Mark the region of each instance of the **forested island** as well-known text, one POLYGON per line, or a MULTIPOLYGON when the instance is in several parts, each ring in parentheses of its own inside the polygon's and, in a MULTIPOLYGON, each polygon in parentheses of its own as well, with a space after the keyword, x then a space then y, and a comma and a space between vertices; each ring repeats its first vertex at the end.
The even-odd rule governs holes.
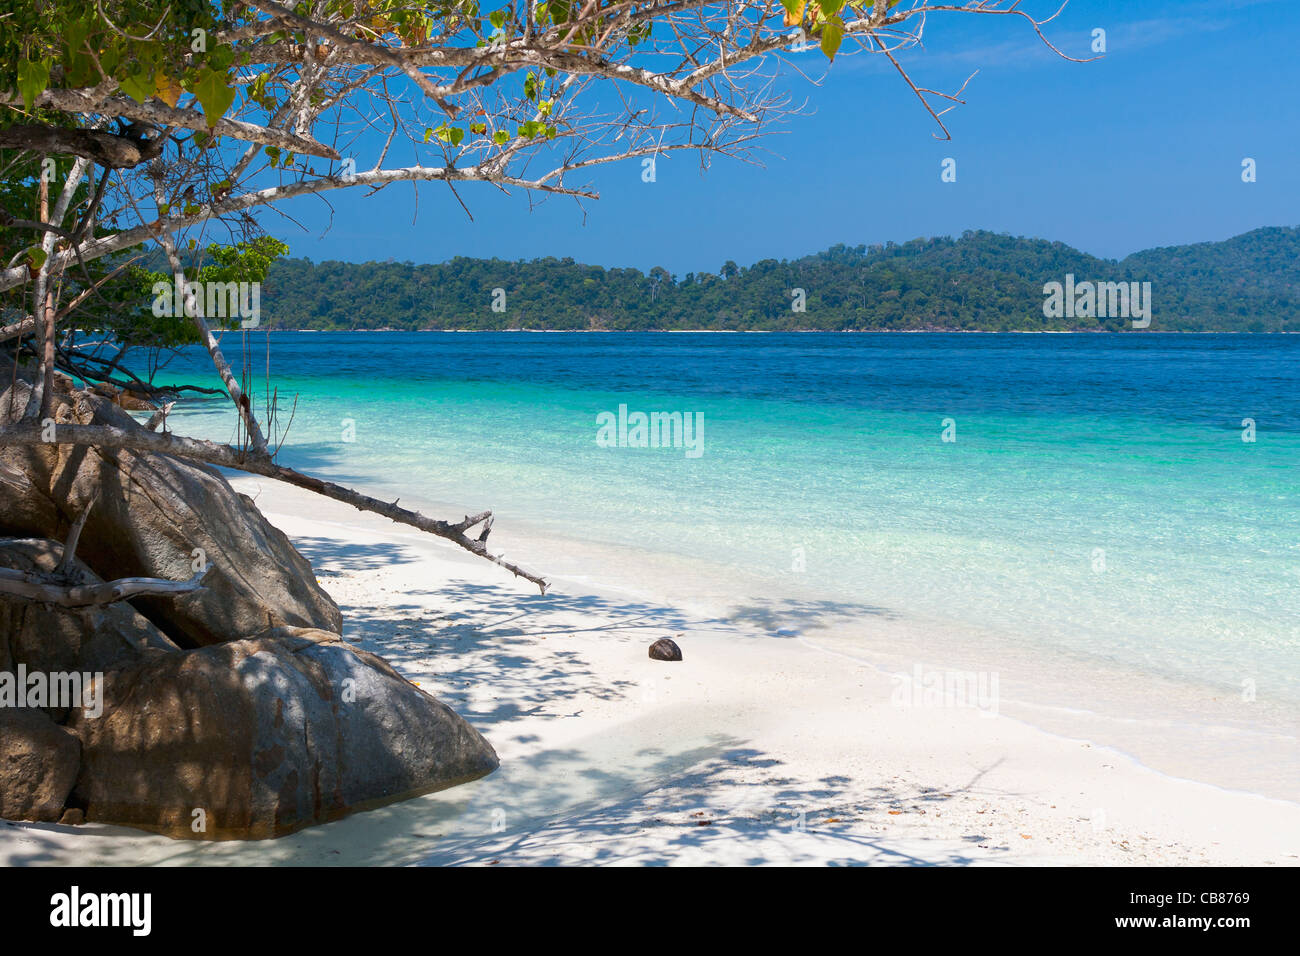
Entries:
POLYGON ((606 268, 555 258, 513 261, 459 257, 440 264, 282 260, 271 266, 263 299, 263 322, 274 328, 326 330, 396 329, 471 330, 936 330, 1042 331, 1131 329, 1125 317, 1044 317, 1044 284, 1073 275, 1079 282, 1151 282, 1152 330, 1279 332, 1300 329, 1300 229, 1269 226, 1227 240, 1144 250, 1117 261, 1097 258, 1061 243, 982 231, 882 245, 839 246, 792 261, 766 259, 745 267, 728 260, 718 271, 673 276, 666 269, 606 268), (803 311, 796 311, 796 290, 803 290, 803 311))

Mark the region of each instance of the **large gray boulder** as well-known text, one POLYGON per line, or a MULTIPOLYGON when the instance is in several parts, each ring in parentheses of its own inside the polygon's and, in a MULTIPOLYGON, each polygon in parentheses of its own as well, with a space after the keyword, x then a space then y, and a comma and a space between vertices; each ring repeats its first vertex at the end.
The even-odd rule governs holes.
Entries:
MULTIPOLYGON (((98 673, 139 661, 147 651, 178 651, 178 647, 125 601, 103 606, 69 608, 7 598, 0 593, 0 672, 16 673, 21 664, 28 673, 98 673)), ((62 559, 62 543, 45 539, 0 539, 0 567, 23 571, 52 572, 62 559)), ((65 722, 71 710, 67 704, 43 706, 44 712, 57 723, 65 722)), ((85 583, 96 583, 101 579, 75 559, 72 571, 85 583)))
POLYGON ((274 837, 364 809, 480 778, 498 767, 498 758, 487 741, 450 709, 401 677, 383 660, 346 643, 336 634, 307 629, 281 629, 268 637, 149 657, 105 677, 104 713, 94 720, 74 711, 70 725, 82 739, 82 762, 72 802, 85 808, 86 820, 129 825, 174 836, 207 839, 274 837))
POLYGON ((78 775, 80 746, 77 736, 67 729, 56 724, 40 710, 0 708, 0 816, 6 819, 55 822, 61 818, 70 792, 78 775))
MULTIPOLYGON (((195 549, 210 568, 200 593, 73 609, 0 598, 0 678, 18 671, 91 675, 86 700, 21 711, 0 707, 0 817, 58 821, 67 809, 91 821, 129 825, 184 838, 269 838, 359 810, 477 779, 499 765, 492 747, 456 713, 397 674, 387 663, 342 641, 340 610, 318 585, 309 564, 245 496, 235 494, 223 477, 209 468, 155 454, 43 445, 0 449, 0 567, 49 573, 58 565, 70 523, 95 499, 77 548, 72 577, 84 581, 136 576, 189 580, 195 571, 195 549)), ((100 396, 74 391, 61 378, 57 384, 57 420, 138 429, 136 421, 100 396)), ((20 414, 30 390, 22 371, 6 373, 0 358, 0 384, 15 383, 0 395, 0 425, 20 414)))
MULTIPOLYGON (((141 575, 183 581, 193 576, 200 560, 212 568, 203 592, 172 598, 141 598, 132 603, 179 646, 195 647, 252 637, 281 625, 312 627, 338 632, 342 623, 339 608, 320 587, 309 564, 282 533, 265 520, 249 497, 235 493, 223 476, 209 467, 155 454, 71 446, 0 447, 0 534, 63 539, 73 518, 97 495, 76 555, 104 579, 141 575)), ((61 381, 57 421, 138 429, 143 427, 108 400, 88 392, 70 392, 61 381)), ((0 392, 0 424, 13 419, 25 407, 29 386, 20 377, 10 389, 0 392)))

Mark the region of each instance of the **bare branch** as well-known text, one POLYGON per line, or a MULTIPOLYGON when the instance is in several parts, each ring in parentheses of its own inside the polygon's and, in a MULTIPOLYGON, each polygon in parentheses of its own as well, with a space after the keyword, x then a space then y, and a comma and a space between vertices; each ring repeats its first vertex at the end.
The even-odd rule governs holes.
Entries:
MULTIPOLYGON (((272 146, 302 154, 336 160, 340 158, 332 148, 289 132, 223 116, 211 127, 201 111, 171 107, 157 100, 147 100, 143 105, 127 97, 99 98, 94 89, 47 89, 37 97, 35 105, 75 115, 95 115, 112 118, 122 118, 168 127, 180 128, 272 146)), ((14 94, 0 93, 0 105, 19 103, 14 94)))
POLYGON ((84 508, 74 521, 64 545, 61 561, 55 570, 55 574, 66 577, 72 573, 75 556, 81 533, 98 496, 97 492, 86 504, 84 508))
POLYGON ((103 605, 138 597, 171 596, 194 593, 203 590, 202 581, 206 572, 197 574, 188 581, 179 582, 156 578, 134 577, 89 584, 65 585, 42 579, 36 573, 0 568, 0 594, 40 603, 57 605, 70 608, 103 605))
POLYGON ((32 124, 19 124, 0 129, 0 148, 14 148, 40 152, 84 157, 108 169, 131 168, 159 156, 164 144, 163 138, 141 139, 90 129, 73 129, 32 124))
POLYGON ((544 593, 549 584, 543 577, 488 551, 484 539, 471 539, 466 533, 477 524, 492 520, 491 512, 484 512, 455 523, 433 519, 391 503, 381 501, 353 490, 276 464, 266 455, 253 455, 225 445, 141 429, 127 429, 104 425, 80 425, 58 424, 51 427, 53 442, 45 442, 39 423, 22 423, 0 429, 0 447, 51 444, 116 448, 154 453, 212 464, 274 479, 306 489, 451 541, 469 552, 490 561, 535 584, 544 593))

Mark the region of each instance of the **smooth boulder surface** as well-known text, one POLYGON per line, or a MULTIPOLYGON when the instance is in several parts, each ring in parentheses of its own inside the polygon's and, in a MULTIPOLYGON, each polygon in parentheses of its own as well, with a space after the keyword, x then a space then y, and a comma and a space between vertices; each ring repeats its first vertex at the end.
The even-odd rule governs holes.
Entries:
MULTIPOLYGON (((0 672, 16 673, 20 663, 29 672, 96 673, 138 661, 148 651, 177 651, 177 647, 125 601, 105 606, 69 608, 8 598, 0 593, 0 672)), ((0 539, 0 567, 24 571, 52 571, 62 558, 62 543, 45 539, 0 539)), ((61 705, 42 708, 49 717, 60 723, 65 722, 71 708, 61 705)), ((74 560, 73 567, 87 583, 100 581, 86 566, 74 560)))
POLYGON ((283 630, 273 637, 234 642, 171 654, 155 655, 105 677, 104 715, 92 720, 75 711, 70 725, 82 739, 82 763, 72 799, 89 821, 124 824, 180 837, 207 839, 275 837, 363 809, 477 779, 498 767, 498 757, 484 738, 452 710, 398 675, 386 662, 323 630, 283 630))
MULTIPOLYGON (((235 493, 223 476, 209 467, 157 454, 54 445, 0 448, 0 534, 63 539, 76 515, 97 495, 76 556, 104 579, 139 575, 187 581, 204 561, 211 569, 204 592, 172 598, 140 598, 132 603, 179 646, 196 647, 253 637, 281 624, 339 631, 343 625, 339 608, 318 584, 309 562, 260 514, 251 498, 235 493)), ((99 395, 65 389, 59 392, 58 421, 143 430, 132 417, 99 395)), ((0 424, 20 416, 30 387, 20 379, 0 395, 0 424)))
POLYGON ((80 744, 76 734, 55 723, 40 710, 0 708, 0 818, 55 823, 61 819, 79 769, 80 744))

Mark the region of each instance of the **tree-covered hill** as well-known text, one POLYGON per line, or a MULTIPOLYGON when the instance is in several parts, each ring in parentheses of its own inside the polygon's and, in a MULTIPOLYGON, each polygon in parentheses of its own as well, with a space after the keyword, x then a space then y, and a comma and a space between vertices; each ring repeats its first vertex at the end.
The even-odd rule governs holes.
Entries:
POLYGON ((1076 282, 1151 282, 1152 330, 1289 331, 1300 329, 1300 229, 1272 226, 1224 241, 1146 250, 1119 261, 1099 259, 1060 243, 984 232, 852 248, 842 245, 794 261, 763 260, 745 268, 727 261, 717 272, 672 276, 665 269, 607 269, 554 258, 515 262, 458 257, 442 264, 281 261, 270 270, 262 298, 263 321, 276 328, 347 329, 397 329, 822 330, 899 329, 1008 330, 1128 329, 1128 318, 1044 317, 1044 285, 1073 275, 1076 282), (798 289, 803 290, 804 311, 795 310, 798 289))

